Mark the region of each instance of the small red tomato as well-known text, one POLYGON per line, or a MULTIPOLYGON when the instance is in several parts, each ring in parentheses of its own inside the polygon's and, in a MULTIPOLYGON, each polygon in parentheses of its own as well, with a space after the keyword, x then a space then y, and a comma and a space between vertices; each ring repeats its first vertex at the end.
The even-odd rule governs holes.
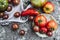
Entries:
POLYGON ((10 12, 12 10, 12 6, 8 6, 7 11, 8 12, 10 12))
POLYGON ((16 12, 14 15, 14 17, 18 18, 20 16, 20 12, 16 12))
POLYGON ((12 0, 13 4, 14 5, 18 5, 20 2, 20 0, 12 0))
POLYGON ((45 27, 47 23, 47 20, 45 16, 43 15, 37 15, 34 20, 34 21, 36 25, 41 27, 45 27))
POLYGON ((47 28, 43 27, 41 29, 40 27, 40 32, 43 33, 47 33, 47 28))
POLYGON ((0 14, 0 18, 3 18, 4 14, 2 11, 0 14))
POLYGON ((34 20, 34 16, 29 16, 29 20, 32 20, 30 21, 34 20))
POLYGON ((13 23, 12 25, 12 29, 15 30, 16 30, 20 27, 19 26, 17 23, 13 23))
POLYGON ((8 19, 9 17, 8 13, 7 15, 6 13, 3 17, 3 19, 8 19))
POLYGON ((33 29, 35 32, 39 32, 39 27, 38 26, 34 26, 33 29))
POLYGON ((9 3, 13 2, 11 1, 13 0, 8 0, 9 3))
POLYGON ((50 38, 53 34, 52 32, 47 32, 47 34, 50 38))
POLYGON ((26 31, 22 30, 18 33, 23 36, 25 33, 25 32, 26 31))

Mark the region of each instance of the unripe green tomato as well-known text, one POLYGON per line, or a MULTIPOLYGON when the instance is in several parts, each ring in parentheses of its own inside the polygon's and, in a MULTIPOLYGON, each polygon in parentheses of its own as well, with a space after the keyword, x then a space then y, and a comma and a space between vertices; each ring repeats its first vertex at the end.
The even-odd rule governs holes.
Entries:
POLYGON ((41 7, 48 1, 46 0, 31 0, 32 7, 33 6, 37 8, 41 7))
POLYGON ((0 0, 0 12, 3 11, 5 11, 7 9, 8 5, 8 0, 0 0))

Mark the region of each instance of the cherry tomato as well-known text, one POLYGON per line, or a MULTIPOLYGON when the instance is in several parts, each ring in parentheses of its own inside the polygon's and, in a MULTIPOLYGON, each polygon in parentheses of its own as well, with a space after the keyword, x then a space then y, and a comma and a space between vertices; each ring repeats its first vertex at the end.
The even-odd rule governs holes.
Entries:
POLYGON ((20 27, 19 26, 17 23, 13 23, 12 25, 12 29, 15 30, 16 30, 20 27))
POLYGON ((25 35, 25 31, 23 30, 22 30, 18 33, 23 36, 25 35))
POLYGON ((52 32, 47 32, 47 34, 50 38, 53 34, 52 32))
POLYGON ((0 14, 0 18, 3 18, 4 14, 2 11, 0 14))
POLYGON ((40 27, 40 32, 43 33, 47 33, 47 28, 43 27, 41 29, 40 27))
POLYGON ((8 19, 9 17, 8 13, 7 15, 6 13, 3 17, 3 19, 8 19))
POLYGON ((20 12, 15 12, 14 17, 18 18, 20 16, 20 12))
POLYGON ((33 29, 35 32, 39 32, 39 27, 38 26, 34 26, 33 29))
POLYGON ((11 1, 13 0, 8 0, 9 3, 13 2, 11 1))
POLYGON ((29 16, 29 20, 33 21, 34 20, 34 16, 29 16))
POLYGON ((13 4, 14 5, 18 5, 20 2, 20 0, 12 0, 13 4))
POLYGON ((12 6, 8 6, 7 8, 7 12, 10 12, 12 10, 12 6))

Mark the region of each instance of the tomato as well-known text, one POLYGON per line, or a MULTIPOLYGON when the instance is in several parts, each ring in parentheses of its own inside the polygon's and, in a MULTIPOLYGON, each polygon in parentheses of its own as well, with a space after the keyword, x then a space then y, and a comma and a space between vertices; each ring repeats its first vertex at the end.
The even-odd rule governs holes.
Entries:
POLYGON ((53 32, 47 32, 47 34, 50 38, 53 34, 53 32))
POLYGON ((32 7, 33 6, 37 8, 39 8, 43 6, 47 1, 48 0, 37 0, 39 1, 35 0, 31 0, 32 7))
POLYGON ((43 11, 48 14, 49 14, 54 11, 54 4, 51 2, 46 2, 46 3, 43 8, 43 11))
POLYGON ((22 11, 21 16, 27 16, 29 12, 25 11, 22 11))
POLYGON ((39 12, 32 8, 30 8, 26 10, 21 13, 21 16, 35 16, 39 14, 39 12))
POLYGON ((40 30, 41 33, 47 33, 47 28, 46 27, 42 27, 40 30))
POLYGON ((47 28, 51 30, 56 30, 57 28, 57 24, 54 20, 50 20, 47 24, 47 28))
POLYGON ((34 16, 30 16, 29 19, 31 21, 35 20, 34 19, 34 16))
POLYGON ((47 20, 45 16, 43 15, 39 15, 35 17, 37 18, 34 19, 35 24, 40 27, 45 27, 46 23, 47 25, 47 20))
POLYGON ((20 2, 20 0, 12 0, 13 5, 18 5, 20 2))
POLYGON ((39 32, 39 27, 38 26, 34 26, 33 29, 35 32, 39 32))

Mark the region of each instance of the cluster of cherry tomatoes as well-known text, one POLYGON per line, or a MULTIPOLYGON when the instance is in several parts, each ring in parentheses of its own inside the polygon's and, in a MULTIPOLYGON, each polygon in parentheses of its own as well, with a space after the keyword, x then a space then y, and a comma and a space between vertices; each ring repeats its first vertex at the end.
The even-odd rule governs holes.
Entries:
MULTIPOLYGON (((8 3, 13 5, 13 6, 17 6, 20 2, 20 0, 8 0, 8 3)), ((4 19, 8 19, 9 17, 9 15, 4 13, 6 12, 4 11, 5 12, 0 12, 0 18, 4 19)), ((6 10, 8 12, 10 12, 12 10, 12 6, 9 5, 8 6, 6 10)), ((16 18, 20 16, 20 12, 16 12, 15 14, 14 12, 14 17, 16 17, 16 18)))
MULTIPOLYGON (((11 28, 14 32, 15 31, 19 29, 20 25, 17 23, 12 23, 11 28)), ((20 30, 19 33, 19 35, 24 36, 25 34, 25 30, 20 30)))

